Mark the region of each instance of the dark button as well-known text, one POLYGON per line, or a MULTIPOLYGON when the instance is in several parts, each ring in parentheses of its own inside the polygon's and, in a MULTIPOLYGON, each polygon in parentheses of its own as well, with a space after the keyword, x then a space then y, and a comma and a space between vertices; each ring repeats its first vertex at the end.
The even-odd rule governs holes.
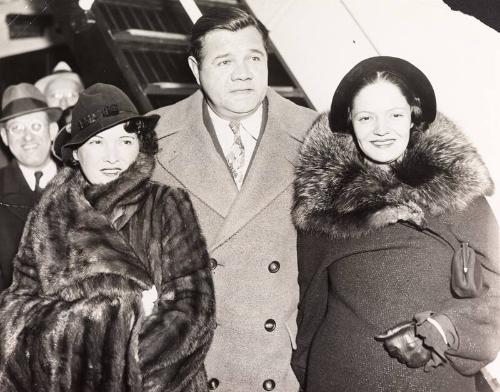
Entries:
POLYGON ((211 378, 208 382, 208 386, 209 390, 216 390, 219 385, 219 380, 215 378, 211 378))
POLYGON ((212 258, 210 258, 210 267, 213 271, 217 266, 218 264, 216 259, 212 258))
POLYGON ((279 271, 280 267, 280 263, 277 261, 273 261, 268 265, 268 269, 270 273, 275 273, 279 271))
POLYGON ((271 332, 275 329, 276 325, 276 324, 275 320, 271 319, 267 319, 265 323, 265 327, 264 325, 266 331, 271 332))
POLYGON ((266 391, 272 391, 275 387, 276 386, 275 381, 271 379, 268 379, 264 381, 263 385, 263 389, 266 391))

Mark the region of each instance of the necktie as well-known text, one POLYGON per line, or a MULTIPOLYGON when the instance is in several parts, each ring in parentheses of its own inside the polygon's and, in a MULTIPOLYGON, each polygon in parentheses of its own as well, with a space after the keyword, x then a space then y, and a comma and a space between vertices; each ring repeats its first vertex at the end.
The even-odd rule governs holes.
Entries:
POLYGON ((42 192, 42 188, 40 186, 40 179, 43 175, 43 172, 39 171, 37 171, 34 173, 35 177, 35 186, 34 191, 36 194, 40 194, 42 192))
POLYGON ((245 152, 241 137, 240 130, 240 121, 230 121, 229 126, 232 131, 234 136, 233 143, 229 151, 226 156, 226 159, 231 170, 233 177, 238 189, 242 189, 241 188, 244 176, 245 152))

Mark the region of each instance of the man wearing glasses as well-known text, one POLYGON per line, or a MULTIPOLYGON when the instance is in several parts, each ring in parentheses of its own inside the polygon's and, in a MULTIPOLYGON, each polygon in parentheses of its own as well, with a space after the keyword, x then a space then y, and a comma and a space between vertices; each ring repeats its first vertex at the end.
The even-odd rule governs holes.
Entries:
POLYGON ((51 155, 51 145, 58 130, 57 121, 61 115, 61 108, 48 107, 45 97, 34 85, 24 83, 7 87, 3 95, 2 102, 2 112, 0 120, 0 135, 3 142, 9 149, 13 156, 12 162, 0 170, 0 292, 12 283, 12 263, 17 250, 27 216, 32 207, 38 199, 43 189, 57 172, 57 166, 51 155))

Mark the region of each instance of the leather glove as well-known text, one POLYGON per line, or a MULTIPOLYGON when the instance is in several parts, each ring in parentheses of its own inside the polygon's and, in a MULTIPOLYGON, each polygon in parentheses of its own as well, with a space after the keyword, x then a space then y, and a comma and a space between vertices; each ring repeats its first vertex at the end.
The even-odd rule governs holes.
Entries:
POLYGON ((420 337, 416 336, 416 323, 412 321, 401 323, 383 333, 376 336, 375 339, 379 341, 383 341, 384 347, 388 352, 390 356, 396 358, 400 362, 411 368, 418 368, 424 366, 431 358, 432 351, 423 345, 423 341, 420 337))

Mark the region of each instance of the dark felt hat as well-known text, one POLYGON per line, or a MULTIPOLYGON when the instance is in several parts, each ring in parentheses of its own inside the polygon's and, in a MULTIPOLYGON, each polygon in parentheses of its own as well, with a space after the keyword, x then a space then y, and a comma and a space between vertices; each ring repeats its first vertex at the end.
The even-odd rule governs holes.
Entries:
POLYGON ((348 125, 348 110, 355 95, 364 84, 364 79, 367 75, 379 71, 383 71, 397 75, 420 100, 422 109, 422 119, 429 123, 433 122, 436 116, 436 99, 434 90, 429 80, 422 71, 409 62, 399 58, 387 56, 378 56, 365 59, 356 65, 343 77, 334 94, 332 101, 330 113, 330 126, 333 131, 338 132, 347 132, 349 128, 348 125))
POLYGON ((47 113, 51 122, 57 122, 63 111, 57 107, 49 107, 45 97, 38 88, 31 84, 25 83, 22 83, 10 86, 4 91, 2 99, 2 116, 0 119, 0 124, 14 118, 31 113, 43 111, 47 113))
POLYGON ((79 98, 73 109, 71 124, 63 128, 55 138, 53 151, 56 156, 64 161, 72 151, 80 146, 93 136, 116 125, 137 119, 138 129, 142 132, 153 130, 160 116, 152 115, 144 116, 140 115, 136 107, 124 92, 118 88, 108 84, 98 83, 89 87, 80 93, 79 98))

